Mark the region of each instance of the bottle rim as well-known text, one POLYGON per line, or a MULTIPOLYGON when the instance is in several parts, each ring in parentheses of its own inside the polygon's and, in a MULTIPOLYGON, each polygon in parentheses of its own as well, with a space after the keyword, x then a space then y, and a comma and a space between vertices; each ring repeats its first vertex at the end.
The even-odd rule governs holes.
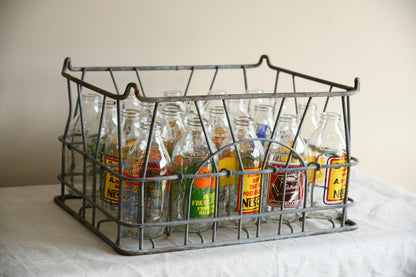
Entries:
POLYGON ((177 97, 175 96, 179 97, 182 96, 182 91, 178 90, 166 90, 168 91, 164 91, 164 96, 167 97, 177 97))
MULTIPOLYGON (((311 109, 315 110, 317 109, 317 105, 314 103, 310 103, 308 109, 308 110, 311 109)), ((302 108, 300 109, 305 110, 307 103, 298 103, 298 108, 302 108)))
MULTIPOLYGON (((195 115, 193 116, 191 116, 185 119, 185 123, 187 126, 194 127, 202 127, 202 125, 199 117, 195 115)), ((204 118, 202 118, 202 123, 206 126, 208 121, 204 118)))
POLYGON ((163 106, 161 110, 161 114, 168 116, 178 116, 182 115, 182 110, 177 106, 173 104, 168 103, 167 105, 163 106))
POLYGON ((128 118, 135 118, 140 116, 140 112, 138 110, 132 109, 126 109, 122 111, 122 116, 128 118))
POLYGON ((225 110, 224 110, 223 106, 214 106, 209 108, 209 112, 212 114, 221 115, 225 114, 225 110))
POLYGON ((266 104, 256 104, 254 108, 255 111, 261 111, 266 112, 273 111, 273 106, 266 104))
POLYGON ((234 123, 237 125, 242 126, 252 126, 254 124, 254 120, 249 116, 241 115, 242 116, 238 116, 234 119, 234 123))

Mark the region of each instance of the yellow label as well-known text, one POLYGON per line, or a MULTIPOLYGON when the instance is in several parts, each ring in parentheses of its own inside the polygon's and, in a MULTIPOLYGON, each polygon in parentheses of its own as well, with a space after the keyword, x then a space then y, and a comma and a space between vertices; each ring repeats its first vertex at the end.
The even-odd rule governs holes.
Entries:
MULTIPOLYGON (((115 176, 108 172, 106 172, 105 177, 105 179, 103 191, 103 197, 105 201, 114 203, 118 203, 119 193, 119 179, 115 177, 115 176)), ((117 158, 113 158, 106 156, 105 159, 105 164, 118 164, 118 161, 119 162, 117 158)), ((116 173, 120 172, 117 165, 116 167, 112 168, 116 173)))
MULTIPOLYGON (((309 170, 308 173, 308 180, 309 184, 313 183, 315 181, 316 184, 323 181, 324 177, 324 172, 326 171, 322 168, 321 170, 317 171, 316 169, 314 170, 309 170)), ((308 164, 311 162, 317 162, 321 165, 323 165, 325 161, 324 157, 320 157, 318 160, 318 162, 316 157, 308 157, 308 164)))
MULTIPOLYGON (((324 172, 325 172, 324 168, 320 169, 322 170, 316 171, 316 183, 321 182, 323 181, 324 177, 324 172)), ((324 157, 320 157, 318 160, 318 162, 321 166, 322 165, 326 162, 325 161, 324 157)))
MULTIPOLYGON (((341 168, 329 168, 328 170, 326 187, 324 200, 325 204, 336 204, 343 201, 344 199, 346 183, 346 178, 348 169, 346 166, 341 168)), ((343 164, 347 162, 345 157, 340 158, 332 158, 328 159, 328 165, 343 164)))
MULTIPOLYGON (((228 157, 221 159, 218 164, 218 169, 220 170, 224 168, 234 171, 236 168, 236 161, 235 157, 228 157)), ((221 176, 220 179, 220 188, 234 184, 235 178, 235 176, 233 175, 229 177, 225 176, 221 176)))
MULTIPOLYGON (((243 214, 248 213, 253 213, 258 212, 259 208, 260 193, 261 183, 261 174, 250 174, 244 175, 243 198, 243 214)), ((251 171, 260 170, 262 167, 257 167, 253 168, 245 168, 244 171, 251 171)), ((238 195, 237 207, 237 211, 239 212, 240 200, 240 196, 238 195)), ((241 182, 241 175, 239 181, 238 191, 240 192, 241 182)))

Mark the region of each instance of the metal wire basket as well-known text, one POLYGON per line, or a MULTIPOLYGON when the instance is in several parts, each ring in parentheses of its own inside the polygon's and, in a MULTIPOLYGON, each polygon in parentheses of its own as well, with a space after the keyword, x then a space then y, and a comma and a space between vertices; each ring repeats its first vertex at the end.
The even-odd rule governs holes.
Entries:
MULTIPOLYGON (((348 197, 350 167, 358 164, 358 160, 351 156, 351 132, 350 97, 359 91, 359 81, 357 77, 352 87, 336 83, 299 73, 272 65, 268 57, 264 54, 256 64, 172 66, 72 67, 70 58, 65 58, 62 74, 67 80, 69 107, 69 113, 64 132, 59 138, 62 143, 62 168, 58 178, 61 183, 61 193, 53 199, 57 204, 96 234, 117 252, 124 255, 137 255, 194 249, 299 237, 348 231, 356 229, 357 225, 347 217, 347 211, 354 201, 348 197), (343 127, 346 143, 347 164, 338 165, 320 165, 316 163, 303 164, 298 170, 306 171, 327 168, 347 167, 345 196, 342 204, 323 207, 306 207, 308 186, 305 186, 305 198, 302 207, 294 211, 283 206, 271 212, 260 211, 252 214, 243 214, 240 208, 240 215, 223 217, 218 215, 218 204, 216 204, 213 218, 190 219, 189 214, 190 201, 188 201, 188 214, 185 220, 178 221, 170 220, 158 223, 145 223, 141 217, 135 225, 122 222, 120 208, 117 216, 112 215, 97 199, 98 182, 95 177, 91 184, 87 184, 85 165, 86 161, 92 162, 97 170, 110 173, 119 178, 120 182, 139 182, 143 184, 150 181, 165 180, 191 179, 191 185, 195 178, 202 177, 197 174, 186 174, 174 173, 168 176, 156 177, 128 178, 117 172, 97 158, 99 154, 98 146, 94 152, 86 152, 84 125, 82 135, 83 141, 80 147, 68 141, 69 127, 75 113, 83 113, 81 95, 87 91, 94 92, 104 99, 114 99, 117 104, 117 120, 120 127, 122 103, 132 93, 142 102, 154 103, 154 108, 149 137, 152 136, 159 104, 169 102, 194 102, 201 124, 202 116, 197 104, 200 101, 222 101, 226 116, 230 122, 227 99, 280 99, 282 104, 275 107, 278 111, 273 131, 274 135, 284 101, 292 100, 297 113, 297 102, 300 98, 306 101, 306 111, 313 99, 320 99, 324 112, 330 103, 338 102, 343 118, 343 127), (143 77, 148 71, 157 75, 167 71, 173 74, 188 74, 185 80, 184 97, 150 97, 145 95, 153 91, 144 87, 143 77), (201 72, 213 74, 204 85, 204 90, 208 91, 214 88, 219 76, 225 72, 231 72, 242 75, 243 85, 234 90, 245 92, 225 95, 188 95, 194 78, 201 72), (84 170, 78 173, 82 178, 81 190, 69 182, 65 155, 68 149, 82 155, 84 160, 84 170), (267 71, 268 76, 274 76, 269 82, 274 85, 270 92, 259 94, 244 93, 249 89, 249 72, 261 68, 267 71), (326 209, 337 209, 341 211, 340 216, 337 220, 319 219, 307 217, 310 212, 326 209), (138 83, 130 82, 125 86, 124 94, 119 92, 119 80, 115 77, 118 72, 134 74, 138 83), (166 231, 161 237, 150 239, 143 236, 143 228, 164 227, 166 231), (197 233, 189 233, 189 225, 198 222, 209 222, 213 225, 208 231, 197 233), (93 82, 85 82, 86 76, 97 75, 100 80, 111 81, 114 86, 115 92, 103 88, 99 81, 93 82), (139 229, 138 236, 134 237, 124 236, 121 229, 125 227, 139 229), (239 221, 238 227, 233 229, 220 227, 220 223, 232 220, 239 221), (292 222, 283 221, 283 214, 299 213, 299 220, 292 222), (246 228, 240 223, 246 218, 256 218, 255 227, 246 228), (266 222, 264 218, 271 215, 281 216, 273 223, 266 222), (186 228, 184 232, 173 232, 172 226, 182 225, 186 228), (283 78, 287 81, 287 89, 280 89, 283 78), (86 186, 92 186, 93 195, 87 195, 86 186), (72 85, 76 85, 76 94, 73 93, 72 85), (299 90, 298 86, 304 86, 307 90, 299 90), (72 102, 77 99, 76 105, 72 102)), ((218 170, 203 177, 215 177, 218 186, 219 176, 240 176, 253 174, 253 171, 218 170)), ((254 172, 264 176, 272 173, 293 171, 293 168, 263 168, 254 172)), ((139 186, 139 212, 143 213, 143 185, 139 186)), ((149 162, 150 142, 146 152, 144 163, 145 168, 149 162)), ((296 137, 299 136, 306 112, 300 119, 296 137)), ((224 149, 214 151, 210 150, 210 155, 206 161, 211 159, 224 149)), ((285 145, 290 151, 291 155, 298 155, 292 145, 285 145)), ((258 140, 281 144, 283 143, 267 138, 258 140)), ((120 152, 119 168, 122 173, 123 159, 120 152)), ((99 138, 103 121, 101 116, 98 132, 99 138)), ((202 124, 205 137, 208 141, 206 126, 202 124)), ((235 141, 229 147, 234 147, 241 142, 235 141)), ((215 203, 218 203, 218 190, 216 190, 215 203)), ((119 127, 118 137, 121 142, 121 131, 119 127)), ((264 197, 261 189, 260 202, 264 197)), ((121 184, 119 196, 124 188, 121 184)), ((119 207, 122 200, 120 196, 119 207)))

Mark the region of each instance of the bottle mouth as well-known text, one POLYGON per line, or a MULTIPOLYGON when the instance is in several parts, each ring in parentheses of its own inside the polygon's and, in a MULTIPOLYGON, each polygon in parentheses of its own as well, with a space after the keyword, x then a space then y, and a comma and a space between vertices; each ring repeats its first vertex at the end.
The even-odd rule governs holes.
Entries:
POLYGON ((234 119, 234 123, 237 125, 242 126, 252 126, 254 123, 254 121, 251 117, 247 116, 246 116, 242 115, 244 116, 238 116, 234 119))
POLYGON ((115 108, 116 104, 116 101, 114 100, 106 100, 105 102, 105 106, 108 107, 113 107, 114 106, 115 108))
POLYGON ((210 106, 209 111, 211 114, 221 115, 225 114, 225 110, 224 110, 223 106, 213 106, 215 107, 211 107, 210 106))
MULTIPOLYGON (((298 103, 298 109, 301 109, 303 112, 305 109, 307 104, 305 103, 298 103)), ((310 103, 308 109, 308 110, 313 109, 311 110, 315 110, 317 109, 317 105, 313 103, 310 103)))
POLYGON ((254 109, 255 111, 259 111, 266 112, 274 110, 272 109, 274 108, 270 105, 266 104, 256 104, 254 109))
POLYGON ((168 116, 180 116, 182 113, 181 109, 176 105, 174 104, 169 103, 165 105, 167 106, 163 106, 161 110, 161 114, 168 116))
POLYGON ((132 109, 127 109, 122 111, 122 116, 129 118, 136 118, 136 117, 138 118, 140 114, 138 110, 132 109))
POLYGON ((208 93, 208 95, 227 95, 227 92, 224 90, 218 89, 214 89, 216 90, 210 90, 208 93))
POLYGON ((261 89, 257 88, 249 88, 251 89, 247 89, 246 92, 248 94, 261 94, 265 92, 261 89))
POLYGON ((327 118, 334 119, 340 119, 341 117, 342 116, 338 113, 334 112, 329 111, 331 112, 322 112, 321 114, 321 118, 325 118, 329 119, 327 118))
MULTIPOLYGON (((202 127, 200 119, 196 114, 185 119, 185 123, 187 126, 196 127, 202 127)), ((207 124, 207 120, 204 118, 202 118, 202 122, 204 125, 205 127, 207 124)))
POLYGON ((178 97, 182 96, 182 92, 179 90, 167 90, 169 91, 165 91, 164 94, 165 97, 178 97))

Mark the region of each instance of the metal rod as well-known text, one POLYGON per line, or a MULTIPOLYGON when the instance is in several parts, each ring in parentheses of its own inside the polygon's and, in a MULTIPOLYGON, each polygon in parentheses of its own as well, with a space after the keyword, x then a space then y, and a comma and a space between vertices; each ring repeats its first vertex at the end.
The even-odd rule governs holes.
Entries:
MULTIPOLYGON (((120 100, 117 100, 117 135, 118 143, 117 141, 118 147, 118 171, 121 176, 124 175, 123 172, 123 156, 122 149, 123 145, 122 143, 123 137, 122 130, 121 109, 121 105, 120 100)), ((121 223, 122 219, 122 201, 124 190, 124 180, 121 178, 119 178, 119 186, 118 209, 118 219, 121 223)), ((117 227, 117 245, 119 246, 121 245, 122 229, 120 223, 117 227)))
POLYGON ((142 92, 143 96, 147 96, 146 95, 141 79, 139 73, 139 69, 137 68, 135 68, 136 75, 140 86, 140 88, 142 92))
POLYGON ((213 90, 212 89, 214 85, 214 83, 216 79, 217 74, 219 70, 219 67, 216 67, 214 75, 210 85, 209 90, 213 90))
POLYGON ((190 75, 188 81, 188 82, 185 89, 184 96, 188 96, 187 95, 191 81, 194 73, 195 67, 193 67, 192 66, 190 75))

